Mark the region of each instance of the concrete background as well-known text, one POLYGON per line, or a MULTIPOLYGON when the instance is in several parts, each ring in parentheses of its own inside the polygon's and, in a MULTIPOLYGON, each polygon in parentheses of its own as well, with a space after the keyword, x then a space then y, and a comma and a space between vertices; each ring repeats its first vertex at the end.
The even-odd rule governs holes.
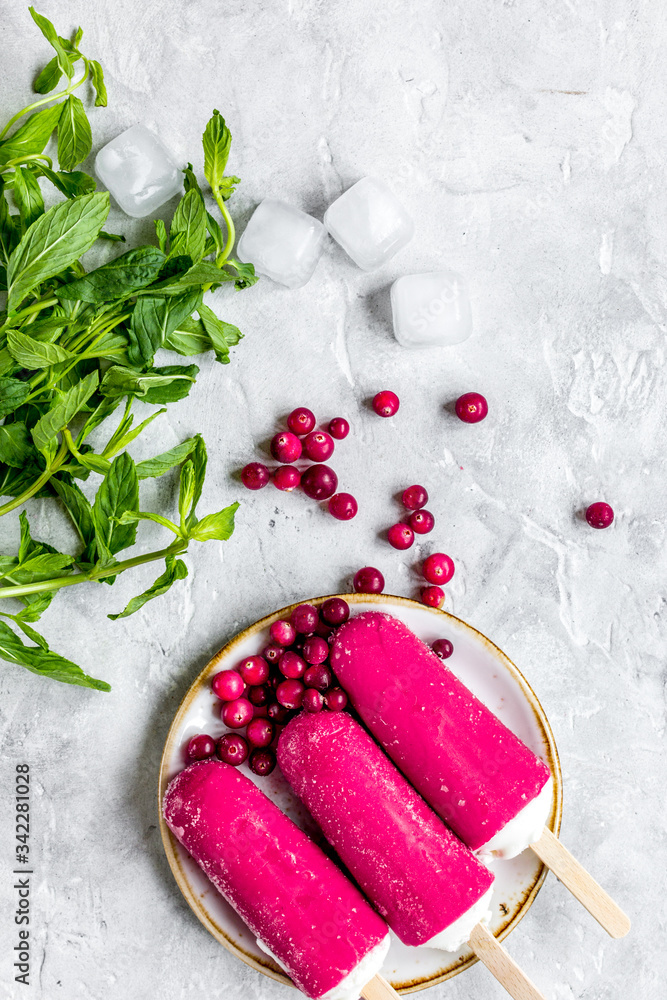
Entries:
MULTIPOLYGON (((183 1000, 203 996, 240 1000, 287 1000, 288 992, 229 956, 200 926, 179 894, 161 850, 155 804, 157 769, 164 738, 180 698, 211 654, 240 628, 292 600, 346 589, 360 564, 381 567, 390 593, 417 595, 419 555, 444 549, 457 563, 446 606, 492 638, 523 669, 548 713, 560 749, 566 793, 562 839, 629 912, 635 924, 627 940, 611 942, 552 876, 509 943, 512 954, 553 1000, 663 997, 665 976, 665 448, 667 285, 665 281, 665 11, 658 3, 593 0, 384 3, 237 0, 91 4, 44 0, 40 7, 64 34, 83 24, 85 52, 104 63, 110 107, 91 112, 95 150, 137 120, 153 127, 203 178, 200 134, 214 106, 226 116, 234 137, 230 166, 243 182, 230 204, 240 229, 263 196, 280 197, 318 216, 343 189, 370 172, 392 185, 416 220, 416 238, 387 267, 365 275, 331 241, 310 285, 289 293, 265 280, 246 293, 219 292, 212 305, 247 334, 227 368, 204 357, 197 387, 135 443, 132 454, 143 459, 201 429, 211 454, 202 511, 242 499, 233 540, 191 547, 189 578, 129 620, 107 620, 158 574, 149 565, 110 587, 73 588, 56 599, 41 623, 52 646, 114 686, 108 695, 53 684, 3 662, 0 666, 0 801, 8 804, 16 762, 29 761, 33 775, 33 985, 19 988, 12 981, 11 815, 1 810, 0 994, 54 1000, 183 1000), (260 457, 280 418, 299 403, 326 419, 345 414, 354 428, 334 457, 342 488, 357 494, 361 513, 349 525, 336 522, 302 495, 243 491, 235 476, 245 462, 260 457), (472 291, 475 333, 461 348, 413 355, 395 344, 389 324, 388 287, 396 275, 443 265, 465 274, 472 291), (393 495, 412 481, 426 484, 438 526, 422 545, 397 554, 381 535, 400 513, 393 495), (476 428, 460 424, 446 406, 471 388, 488 396, 490 416, 476 428), (402 408, 394 420, 378 420, 364 402, 382 387, 398 391, 402 408), (613 529, 595 533, 580 511, 599 498, 617 511, 613 529)), ((51 55, 23 5, 1 0, 0 89, 4 119, 28 102, 34 73, 51 55)), ((477 968, 430 991, 434 1000, 505 996, 483 969, 477 968)), ((55 504, 33 500, 28 506, 35 536, 63 545, 74 540, 55 504)), ((175 502, 174 479, 142 486, 144 506, 169 513, 175 502)), ((107 228, 125 231, 129 246, 151 237, 150 223, 129 221, 115 208, 107 228)), ((18 534, 13 514, 0 526, 2 551, 11 553, 18 534)), ((159 528, 142 527, 139 544, 147 550, 164 545, 159 528)))

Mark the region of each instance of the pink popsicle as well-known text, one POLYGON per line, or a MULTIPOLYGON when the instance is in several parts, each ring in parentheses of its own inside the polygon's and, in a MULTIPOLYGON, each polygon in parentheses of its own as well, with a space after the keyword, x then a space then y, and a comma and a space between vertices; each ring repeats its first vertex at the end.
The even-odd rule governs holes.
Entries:
POLYGON ((485 849, 500 831, 511 830, 507 847, 497 852, 511 857, 539 837, 550 802, 545 787, 551 776, 549 768, 456 678, 443 662, 400 621, 387 614, 370 611, 349 620, 335 635, 330 660, 338 679, 368 728, 419 792, 472 850, 485 849), (531 829, 525 836, 516 826, 507 826, 517 817, 530 819, 535 827, 533 812, 537 814, 538 833, 531 829), (527 814, 521 812, 531 803, 537 803, 527 814))
POLYGON ((298 797, 302 799, 347 868, 399 938, 408 945, 446 946, 436 938, 458 921, 459 939, 445 935, 449 950, 456 950, 469 936, 474 926, 488 910, 488 894, 495 877, 481 864, 422 799, 367 732, 346 712, 311 714, 302 712, 287 725, 280 737, 277 754, 280 767, 298 797))
POLYGON ((321 998, 344 983, 365 958, 368 974, 353 995, 378 972, 388 945, 388 928, 355 887, 317 845, 286 816, 247 777, 231 766, 212 759, 188 766, 171 781, 165 794, 163 808, 166 824, 222 894, 286 970, 296 985, 310 998, 321 998))

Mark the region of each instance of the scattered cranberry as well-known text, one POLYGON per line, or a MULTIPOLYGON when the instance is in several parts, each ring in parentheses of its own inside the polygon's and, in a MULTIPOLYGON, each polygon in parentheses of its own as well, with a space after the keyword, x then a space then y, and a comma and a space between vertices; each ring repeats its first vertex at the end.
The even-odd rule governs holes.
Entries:
POLYGON ((341 598, 330 598, 321 605, 320 614, 325 623, 331 626, 339 626, 348 620, 350 612, 349 606, 346 601, 341 598))
POLYGON ((280 432, 273 437, 270 447, 273 457, 279 462, 289 464, 299 459, 302 453, 302 443, 292 432, 280 432))
POLYGON ((309 498, 317 500, 325 500, 332 496, 336 491, 338 483, 338 479, 336 474, 332 469, 325 465, 321 464, 315 464, 308 468, 302 476, 301 483, 301 487, 309 498))
POLYGON ((437 608, 441 608, 444 603, 445 595, 442 589, 437 586, 429 586, 421 589, 421 599, 422 603, 430 607, 437 608))
POLYGON ((232 701, 224 703, 221 713, 221 718, 223 722, 228 728, 235 729, 243 728, 252 720, 254 713, 253 704, 247 699, 242 697, 232 701))
POLYGON ((262 685, 268 680, 270 671, 268 662, 261 656, 257 655, 253 655, 242 661, 238 666, 238 671, 246 684, 250 686, 262 685))
POLYGON ((311 605, 304 604, 296 607, 291 614, 291 622, 297 633, 305 635, 310 635, 314 632, 319 620, 319 615, 317 609, 311 605))
POLYGON ((238 766, 244 762, 248 757, 249 749, 246 739, 237 734, 226 733, 218 741, 216 749, 217 755, 219 759, 226 763, 234 766, 238 766))
POLYGON ((415 533, 420 534, 424 534, 428 533, 433 529, 435 522, 433 514, 424 509, 419 509, 411 513, 408 519, 409 524, 415 533))
POLYGON ((414 539, 414 533, 412 529, 408 524, 402 523, 397 523, 389 528, 387 534, 388 540, 393 547, 397 549, 404 550, 412 546, 414 539))
POLYGON ((604 529, 611 525, 614 519, 614 513, 612 507, 605 502, 595 502, 588 507, 586 511, 586 520, 591 527, 598 529, 604 529))
POLYGON ((316 419, 313 413, 305 407, 298 407, 290 413, 287 419, 287 424, 290 431, 297 436, 301 437, 311 432, 316 427, 316 419))
POLYGON ((356 499, 350 493, 336 493, 329 499, 329 511, 335 518, 344 521, 350 520, 355 517, 358 511, 358 505, 356 499))
POLYGON ((356 592, 365 593, 381 593, 384 589, 385 583, 384 578, 380 571, 372 567, 364 567, 356 573, 353 581, 353 585, 356 592))
POLYGON ((254 718, 248 725, 246 732, 246 737, 249 744, 254 747, 266 747, 270 745, 275 735, 275 727, 273 722, 267 718, 254 718))
POLYGON ((429 583, 438 585, 445 584, 452 578, 455 570, 454 564, 451 558, 447 555, 443 553, 434 553, 427 558, 423 563, 422 572, 424 577, 429 583))
POLYGON ((234 670, 226 670, 214 675, 211 686, 214 694, 223 701, 232 701, 242 696, 245 689, 245 683, 240 674, 234 670))
POLYGON ((270 478, 270 474, 269 469, 264 465, 256 462, 247 464, 241 471, 241 478, 244 486, 251 490, 258 490, 266 486, 270 478))
POLYGON ((280 644, 274 643, 270 643, 263 649, 262 654, 269 664, 273 665, 277 665, 278 662, 283 653, 283 648, 280 644))
POLYGON ((295 652, 287 650, 280 659, 279 666, 280 672, 286 677, 291 679, 300 678, 303 676, 306 670, 306 661, 295 652))
POLYGON ((303 446, 306 456, 314 462, 324 462, 333 454, 334 448, 334 442, 331 436, 327 433, 323 431, 313 431, 307 435, 303 443, 303 446))
POLYGON ((323 663, 327 658, 329 654, 329 647, 327 642, 322 638, 315 636, 311 636, 306 640, 303 650, 303 656, 307 663, 313 665, 317 665, 323 663))
POLYGON ((288 709, 297 709, 301 707, 303 695, 305 689, 304 685, 300 680, 294 679, 287 679, 278 685, 276 689, 276 697, 279 704, 288 709))
POLYGON ((266 776, 272 772, 276 765, 276 756, 272 749, 268 748, 259 748, 252 751, 250 755, 249 766, 252 771, 259 776, 266 776))
POLYGON ((322 621, 320 621, 317 626, 315 631, 315 635, 328 641, 334 631, 333 627, 329 625, 322 621))
POLYGON ((332 679, 331 671, 321 664, 308 667, 304 675, 303 680, 307 688, 313 688, 324 693, 331 685, 332 679))
MULTIPOLYGON (((269 686, 274 693, 278 685, 282 682, 284 678, 282 674, 275 672, 270 678, 269 682, 269 686)), ((281 654, 284 653, 284 648, 281 654)))
POLYGON ((373 398, 372 405, 376 414, 382 417, 391 417, 398 411, 400 404, 398 396, 393 392, 389 390, 385 390, 380 392, 373 398))
POLYGON ((267 713, 267 717, 277 724, 282 725, 287 721, 289 714, 289 710, 276 702, 274 702, 268 706, 267 713))
POLYGON ((209 736, 205 734, 200 734, 192 737, 189 741, 186 747, 185 755, 188 762, 192 762, 209 758, 215 753, 215 741, 209 736))
POLYGON ((272 688, 267 684, 262 684, 257 686, 253 686, 249 688, 247 697, 254 707, 262 707, 267 705, 270 701, 272 688))
POLYGON ((302 703, 302 707, 306 712, 315 713, 322 711, 324 704, 324 698, 322 693, 314 688, 309 688, 304 693, 302 703))
POLYGON ((289 465, 279 466, 274 472, 273 477, 274 486, 283 491, 291 492, 299 486, 301 478, 301 474, 296 467, 289 465))
POLYGON ((439 639, 432 643, 432 650, 442 659, 447 659, 452 655, 454 646, 449 639, 439 639))
POLYGON ((341 440, 346 438, 349 432, 350 428, 349 422, 344 418, 339 417, 331 420, 328 426, 329 432, 334 439, 341 440))
POLYGON ((407 488, 402 495, 402 503, 405 508, 412 511, 417 510, 425 506, 428 501, 428 494, 425 488, 419 485, 414 485, 407 488))
POLYGON ((467 423, 476 423, 484 419, 488 412, 488 405, 484 396, 477 392, 468 392, 459 397, 456 402, 455 407, 456 413, 460 420, 467 423))
POLYGON ((344 710, 348 703, 348 699, 347 695, 343 689, 339 687, 335 687, 328 690, 325 696, 325 702, 328 708, 332 711, 340 711, 344 710))
POLYGON ((296 637, 296 631, 292 624, 284 620, 277 620, 272 623, 269 629, 271 637, 274 641, 282 646, 288 646, 292 644, 296 637))

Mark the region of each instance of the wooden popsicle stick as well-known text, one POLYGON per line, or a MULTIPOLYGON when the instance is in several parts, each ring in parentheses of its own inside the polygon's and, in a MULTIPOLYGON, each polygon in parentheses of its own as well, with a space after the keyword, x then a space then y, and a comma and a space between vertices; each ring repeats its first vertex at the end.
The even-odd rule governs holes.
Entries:
POLYGON ((629 918, 584 868, 569 852, 546 826, 539 840, 529 845, 542 861, 613 938, 625 937, 631 927, 629 918))
POLYGON ((542 993, 513 960, 484 924, 478 923, 474 928, 467 943, 477 957, 489 970, 492 974, 514 1000, 546 1000, 542 993))
POLYGON ((377 974, 361 991, 361 996, 366 1000, 398 1000, 398 995, 393 988, 381 975, 377 974))

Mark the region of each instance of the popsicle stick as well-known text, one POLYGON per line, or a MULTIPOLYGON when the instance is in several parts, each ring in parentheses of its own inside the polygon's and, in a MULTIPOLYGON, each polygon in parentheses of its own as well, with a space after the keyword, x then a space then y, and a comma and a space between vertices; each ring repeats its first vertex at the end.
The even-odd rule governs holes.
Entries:
POLYGON ((478 923, 474 928, 467 943, 477 957, 489 970, 492 974, 514 1000, 545 1000, 544 995, 526 975, 504 949, 485 925, 478 923))
POLYGON ((398 1000, 398 995, 393 988, 381 975, 377 974, 361 991, 361 996, 366 1000, 398 1000))
POLYGON ((569 852, 546 826, 539 840, 529 845, 543 862, 613 938, 625 937, 630 928, 630 919, 574 857, 569 852))

